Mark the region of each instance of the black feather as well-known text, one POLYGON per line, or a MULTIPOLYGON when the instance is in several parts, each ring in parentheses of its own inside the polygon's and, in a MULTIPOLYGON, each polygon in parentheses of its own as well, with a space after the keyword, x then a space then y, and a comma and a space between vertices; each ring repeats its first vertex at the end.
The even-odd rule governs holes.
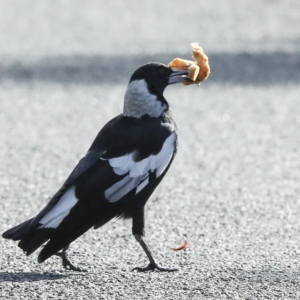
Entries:
POLYGON ((32 218, 6 231, 2 234, 2 237, 6 239, 11 239, 15 241, 26 237, 28 234, 30 223, 32 222, 33 218, 32 218))
POLYGON ((50 228, 41 228, 43 229, 39 229, 33 230, 28 236, 27 234, 26 238, 22 238, 18 245, 26 254, 28 256, 38 249, 41 246, 46 242, 54 231, 56 229, 50 228))

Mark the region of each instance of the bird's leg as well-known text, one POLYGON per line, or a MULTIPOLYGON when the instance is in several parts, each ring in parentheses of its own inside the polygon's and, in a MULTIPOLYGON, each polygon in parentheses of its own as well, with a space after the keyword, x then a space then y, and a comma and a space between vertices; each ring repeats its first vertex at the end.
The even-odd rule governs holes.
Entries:
POLYGON ((177 269, 173 269, 163 268, 158 265, 155 261, 153 257, 149 248, 142 238, 142 236, 144 233, 144 209, 143 209, 133 216, 133 223, 132 232, 135 238, 139 243, 143 249, 147 256, 150 262, 148 266, 144 268, 137 267, 132 270, 132 271, 136 270, 140 272, 153 271, 156 269, 160 271, 165 271, 169 272, 178 271, 177 269))
POLYGON ((72 263, 69 259, 67 253, 68 247, 69 249, 69 245, 67 245, 67 246, 63 248, 61 252, 58 252, 54 255, 61 257, 62 259, 62 264, 64 268, 68 270, 79 271, 79 272, 84 270, 80 269, 82 268, 77 267, 73 264, 72 263))
POLYGON ((178 271, 178 269, 164 268, 160 267, 155 261, 152 255, 150 250, 147 245, 142 238, 141 235, 134 235, 136 240, 137 240, 143 249, 147 256, 150 262, 148 266, 144 268, 137 267, 132 270, 132 271, 136 270, 140 272, 153 271, 156 269, 160 271, 164 271, 171 272, 178 271))

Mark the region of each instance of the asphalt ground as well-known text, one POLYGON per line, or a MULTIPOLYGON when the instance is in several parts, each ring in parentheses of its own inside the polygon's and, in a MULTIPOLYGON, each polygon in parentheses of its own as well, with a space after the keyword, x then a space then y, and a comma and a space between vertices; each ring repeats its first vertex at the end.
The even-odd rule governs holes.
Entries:
POLYGON ((300 53, 300 6, 298 1, 149 1, 24 1, 0 1, 0 228, 2 232, 37 213, 60 186, 78 161, 85 153, 101 127, 122 110, 123 96, 130 76, 137 67, 152 60, 167 63, 175 57, 190 58, 190 42, 199 42, 209 57, 212 70, 211 77, 199 87, 169 86, 164 94, 171 106, 180 131, 180 146, 178 154, 168 174, 146 206, 146 239, 158 261, 164 266, 180 268, 176 273, 131 273, 133 267, 147 265, 147 259, 131 234, 131 221, 116 220, 95 231, 91 230, 72 244, 70 254, 72 261, 87 270, 85 274, 63 270, 59 257, 52 257, 43 264, 37 264, 37 253, 27 258, 14 242, 0 239, 0 299, 300 299, 300 153, 300 53), (186 240, 190 246, 187 250, 175 252, 169 248, 178 246, 186 240))

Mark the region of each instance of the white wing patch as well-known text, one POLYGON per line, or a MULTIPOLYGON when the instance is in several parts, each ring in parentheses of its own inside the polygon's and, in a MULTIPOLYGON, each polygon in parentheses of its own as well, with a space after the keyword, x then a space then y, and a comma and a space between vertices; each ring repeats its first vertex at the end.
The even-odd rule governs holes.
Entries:
POLYGON ((119 175, 123 175, 128 174, 123 179, 113 185, 105 191, 105 195, 106 199, 110 202, 115 202, 119 200, 133 189, 136 188, 136 194, 146 187, 149 182, 149 172, 154 172, 155 170, 156 177, 159 177, 164 171, 168 165, 173 155, 175 146, 175 142, 176 138, 175 133, 172 133, 166 140, 160 152, 156 155, 152 155, 140 161, 135 162, 133 158, 134 157, 134 153, 127 154, 121 157, 113 158, 108 160, 115 173, 119 175))
POLYGON ((75 186, 72 186, 65 192, 61 198, 53 208, 53 209, 46 214, 43 218, 39 220, 39 223, 42 224, 39 228, 46 228, 50 227, 53 228, 57 228, 64 218, 67 216, 71 209, 78 202, 78 198, 76 198, 75 193, 75 186))
POLYGON ((140 176, 135 178, 130 178, 128 175, 121 180, 113 185, 108 189, 105 192, 105 196, 108 201, 112 202, 116 202, 138 185, 140 181, 140 176))

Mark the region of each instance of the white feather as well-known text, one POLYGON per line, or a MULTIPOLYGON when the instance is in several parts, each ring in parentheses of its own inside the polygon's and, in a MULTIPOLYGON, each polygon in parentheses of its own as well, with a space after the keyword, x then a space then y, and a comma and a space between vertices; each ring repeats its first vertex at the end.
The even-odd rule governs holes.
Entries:
POLYGON ((148 172, 149 170, 149 158, 146 158, 138 162, 131 161, 131 165, 129 171, 129 176, 131 177, 135 177, 140 176, 148 172))
POLYGON ((126 155, 119 157, 110 159, 109 161, 111 166, 115 168, 123 167, 127 163, 129 156, 127 153, 126 155))
POLYGON ((105 191, 105 196, 108 201, 113 203, 119 200, 137 186, 140 181, 140 176, 133 178, 126 176, 121 180, 110 187, 110 188, 105 191))
POLYGON ((163 146, 162 150, 160 152, 157 156, 159 156, 157 158, 159 166, 156 166, 156 177, 160 176, 164 171, 168 165, 173 155, 174 149, 175 137, 176 139, 175 134, 172 134, 166 141, 163 146))
POLYGON ((110 202, 115 202, 119 200, 123 197, 133 189, 136 188, 136 194, 140 192, 149 182, 148 176, 150 171, 152 172, 156 171, 156 177, 159 177, 164 171, 168 165, 173 155, 174 150, 176 137, 174 132, 165 141, 161 150, 158 154, 150 156, 140 161, 135 162, 133 158, 134 157, 134 153, 127 154, 123 156, 115 158, 109 159, 109 163, 113 169, 115 173, 119 175, 123 175, 128 174, 128 175, 118 182, 113 185, 105 191, 105 195, 106 199, 110 202))
POLYGON ((62 221, 68 214, 78 201, 78 199, 75 195, 75 186, 73 186, 66 190, 66 191, 61 198, 53 208, 52 210, 47 213, 44 217, 39 220, 39 223, 42 224, 42 228, 48 227, 55 228, 59 226, 59 225, 62 221))

